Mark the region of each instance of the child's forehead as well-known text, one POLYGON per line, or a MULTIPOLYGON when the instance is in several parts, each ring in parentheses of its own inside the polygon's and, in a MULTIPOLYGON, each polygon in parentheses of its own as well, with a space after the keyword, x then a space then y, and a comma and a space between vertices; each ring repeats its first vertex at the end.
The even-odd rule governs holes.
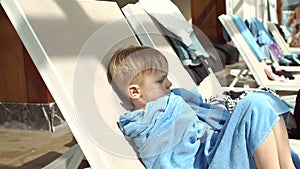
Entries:
POLYGON ((155 74, 161 76, 159 75, 164 75, 168 74, 168 70, 166 69, 153 69, 155 70, 151 72, 153 72, 153 74, 155 74))

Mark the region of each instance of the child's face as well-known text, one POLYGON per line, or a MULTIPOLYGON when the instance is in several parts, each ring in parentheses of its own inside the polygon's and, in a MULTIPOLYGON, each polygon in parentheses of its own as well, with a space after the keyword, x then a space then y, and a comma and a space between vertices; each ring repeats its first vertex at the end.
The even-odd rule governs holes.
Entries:
POLYGON ((143 83, 140 87, 141 93, 141 99, 146 103, 150 101, 154 101, 163 96, 171 92, 170 88, 172 85, 167 76, 168 74, 167 72, 159 70, 156 71, 146 76, 143 83))

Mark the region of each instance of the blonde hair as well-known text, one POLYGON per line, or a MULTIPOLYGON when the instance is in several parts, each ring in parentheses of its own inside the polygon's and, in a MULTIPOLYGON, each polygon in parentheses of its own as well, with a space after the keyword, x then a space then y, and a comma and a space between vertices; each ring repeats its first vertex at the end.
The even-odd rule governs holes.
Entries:
POLYGON ((159 70, 168 71, 168 64, 166 59, 162 53, 155 49, 150 47, 142 46, 132 46, 127 48, 116 51, 112 57, 109 63, 108 68, 108 76, 110 80, 111 84, 115 85, 119 91, 124 95, 126 95, 125 91, 126 92, 129 85, 134 84, 142 84, 145 77, 154 71, 159 70))

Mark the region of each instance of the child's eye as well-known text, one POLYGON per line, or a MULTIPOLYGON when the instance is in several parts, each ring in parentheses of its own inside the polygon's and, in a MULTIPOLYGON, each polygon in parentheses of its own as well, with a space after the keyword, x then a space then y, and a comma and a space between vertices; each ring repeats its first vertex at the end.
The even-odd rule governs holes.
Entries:
POLYGON ((163 83, 163 81, 168 77, 166 75, 164 76, 160 79, 156 82, 158 83, 163 83))
POLYGON ((164 81, 164 80, 165 79, 161 79, 156 82, 161 83, 164 81))

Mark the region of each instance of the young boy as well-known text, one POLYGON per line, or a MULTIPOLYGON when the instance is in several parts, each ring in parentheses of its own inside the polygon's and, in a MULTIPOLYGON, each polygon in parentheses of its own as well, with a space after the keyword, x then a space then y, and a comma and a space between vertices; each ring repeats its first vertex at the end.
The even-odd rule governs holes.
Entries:
POLYGON ((287 107, 275 96, 268 92, 257 92, 248 95, 242 99, 235 109, 232 114, 222 108, 216 106, 203 103, 201 95, 197 92, 193 92, 182 89, 171 89, 172 84, 168 79, 168 64, 166 59, 158 50, 148 47, 131 47, 117 51, 112 58, 109 64, 109 70, 108 74, 112 84, 118 91, 121 95, 130 101, 134 109, 120 116, 120 128, 124 134, 132 139, 137 152, 146 168, 181 168, 185 169, 190 168, 270 168, 274 169, 285 168, 290 169, 295 168, 292 159, 283 115, 289 111, 287 107))

